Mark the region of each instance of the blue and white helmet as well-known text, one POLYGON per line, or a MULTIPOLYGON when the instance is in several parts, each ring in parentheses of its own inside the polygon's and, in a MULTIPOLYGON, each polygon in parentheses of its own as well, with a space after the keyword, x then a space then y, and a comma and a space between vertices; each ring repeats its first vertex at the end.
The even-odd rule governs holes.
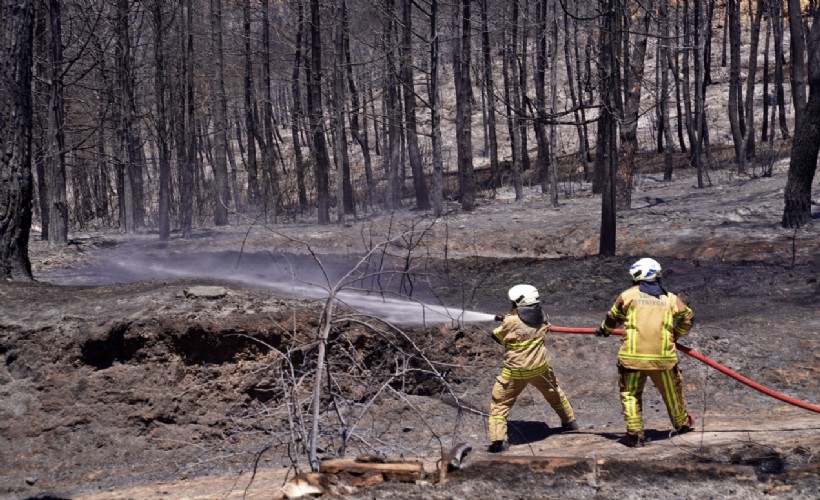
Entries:
POLYGON ((638 282, 642 281, 649 282, 654 282, 661 278, 661 267, 659 263, 653 259, 649 258, 642 258, 633 264, 630 268, 629 272, 631 277, 634 282, 638 282))

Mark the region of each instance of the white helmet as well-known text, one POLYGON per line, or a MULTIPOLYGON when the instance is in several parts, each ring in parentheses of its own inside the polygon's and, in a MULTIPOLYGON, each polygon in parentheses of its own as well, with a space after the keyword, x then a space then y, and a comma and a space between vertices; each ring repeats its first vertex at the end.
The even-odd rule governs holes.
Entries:
POLYGON ((644 281, 649 282, 654 282, 661 278, 661 267, 659 263, 653 259, 649 258, 642 258, 632 265, 629 271, 631 277, 634 282, 644 281))
POLYGON ((509 289, 508 294, 509 298, 515 306, 515 307, 536 304, 539 302, 539 294, 537 289, 531 285, 523 284, 518 284, 509 289))

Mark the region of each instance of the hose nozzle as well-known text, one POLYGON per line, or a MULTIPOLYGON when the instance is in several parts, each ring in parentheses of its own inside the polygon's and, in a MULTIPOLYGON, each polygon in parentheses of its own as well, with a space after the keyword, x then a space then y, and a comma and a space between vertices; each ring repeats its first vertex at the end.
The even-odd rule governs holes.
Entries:
POLYGON ((505 316, 506 315, 496 315, 494 318, 495 321, 499 321, 499 322, 504 320, 505 316))

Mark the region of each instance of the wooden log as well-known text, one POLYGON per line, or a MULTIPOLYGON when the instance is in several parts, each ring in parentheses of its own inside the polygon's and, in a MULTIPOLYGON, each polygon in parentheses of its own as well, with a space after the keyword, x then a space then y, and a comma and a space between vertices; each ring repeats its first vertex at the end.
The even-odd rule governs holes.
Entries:
POLYGON ((329 459, 321 462, 320 467, 320 472, 331 474, 338 474, 344 472, 356 475, 364 475, 370 473, 379 473, 384 475, 385 480, 389 481, 412 482, 422 479, 423 473, 423 465, 419 462, 386 462, 382 463, 364 462, 357 461, 356 459, 329 459))

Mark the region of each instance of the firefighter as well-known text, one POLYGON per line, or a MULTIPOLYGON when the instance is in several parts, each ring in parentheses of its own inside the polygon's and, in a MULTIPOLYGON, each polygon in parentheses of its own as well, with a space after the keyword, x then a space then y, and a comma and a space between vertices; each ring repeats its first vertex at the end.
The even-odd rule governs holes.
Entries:
POLYGON ((531 285, 521 284, 511 288, 507 293, 513 307, 509 315, 496 318, 502 320, 502 324, 493 331, 493 339, 505 348, 502 370, 493 387, 489 421, 489 438, 491 443, 488 449, 492 454, 508 450, 507 418, 517 397, 528 384, 539 390, 560 418, 562 430, 578 430, 573 410, 549 364, 544 339, 549 329, 549 324, 540 304, 538 290, 531 285))
POLYGON ((650 379, 660 392, 674 429, 679 433, 692 431, 695 419, 687 411, 682 389, 683 379, 678 365, 675 342, 692 328, 694 313, 677 295, 664 289, 661 283, 661 265, 651 258, 642 258, 633 264, 629 271, 634 286, 622 291, 594 335, 607 338, 617 326, 624 325, 618 357, 619 388, 626 428, 625 444, 630 447, 642 446, 644 442, 642 410, 642 396, 646 378, 650 379))

